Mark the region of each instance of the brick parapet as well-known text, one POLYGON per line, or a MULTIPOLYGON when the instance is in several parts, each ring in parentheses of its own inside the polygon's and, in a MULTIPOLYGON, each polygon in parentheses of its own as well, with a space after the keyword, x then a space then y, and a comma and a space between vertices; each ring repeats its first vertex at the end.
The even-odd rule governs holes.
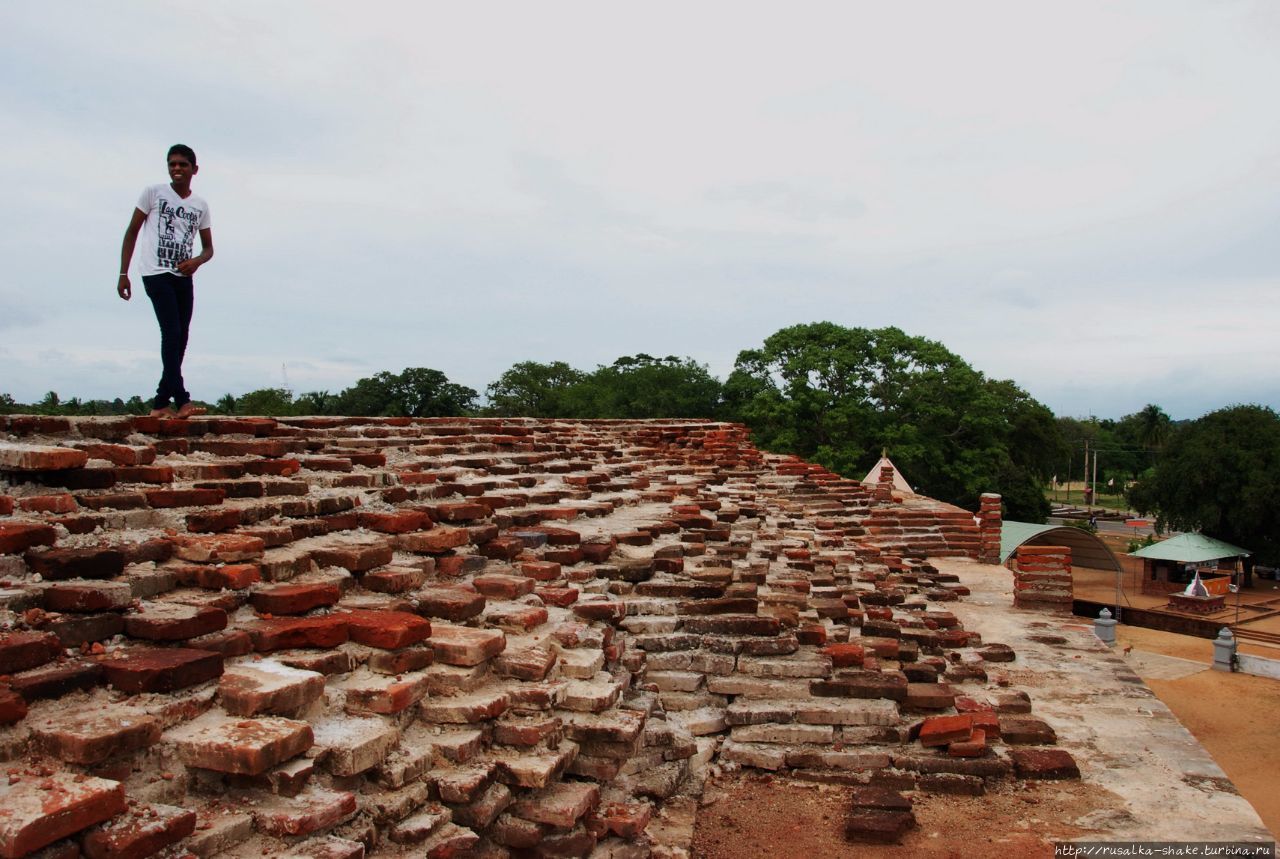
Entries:
POLYGON ((1020 546, 1016 551, 1014 566, 1014 604, 1019 607, 1042 608, 1070 612, 1072 598, 1071 551, 1068 546, 1020 546))

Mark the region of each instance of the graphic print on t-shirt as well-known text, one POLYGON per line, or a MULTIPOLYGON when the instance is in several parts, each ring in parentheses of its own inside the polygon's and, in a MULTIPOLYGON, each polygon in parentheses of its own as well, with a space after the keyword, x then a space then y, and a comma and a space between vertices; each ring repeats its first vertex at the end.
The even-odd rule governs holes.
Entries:
POLYGON ((176 270, 177 264, 191 257, 194 237, 201 214, 198 210, 190 210, 181 205, 175 206, 162 197, 158 200, 157 237, 156 249, 158 265, 176 270))

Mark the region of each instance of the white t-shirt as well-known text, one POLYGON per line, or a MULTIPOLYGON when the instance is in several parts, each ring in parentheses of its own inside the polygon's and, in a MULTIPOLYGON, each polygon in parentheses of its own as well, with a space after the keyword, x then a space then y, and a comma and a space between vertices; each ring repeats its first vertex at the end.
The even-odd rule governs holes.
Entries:
POLYGON ((184 199, 177 194, 168 183, 146 187, 137 202, 137 209, 147 216, 141 230, 142 252, 139 262, 140 275, 145 276, 177 272, 177 263, 192 258, 195 235, 201 230, 211 226, 208 203, 194 192, 184 199))

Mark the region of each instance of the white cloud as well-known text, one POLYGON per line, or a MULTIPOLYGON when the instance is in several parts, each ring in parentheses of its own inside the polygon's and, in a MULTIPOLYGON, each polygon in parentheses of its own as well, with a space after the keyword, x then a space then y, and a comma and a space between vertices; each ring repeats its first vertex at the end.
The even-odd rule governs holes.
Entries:
POLYGON ((141 185, 163 180, 162 152, 177 139, 197 147, 203 167, 195 185, 212 205, 218 256, 200 276, 188 377, 208 396, 276 383, 286 363, 293 387, 339 389, 371 371, 430 365, 479 390, 517 360, 566 360, 586 368, 632 352, 689 354, 723 375, 737 354, 786 324, 827 319, 847 325, 891 325, 941 341, 989 374, 1013 378, 1057 411, 1120 414, 1156 401, 1187 417, 1238 400, 1279 404, 1270 335, 1278 327, 1280 126, 1271 91, 1280 74, 1280 10, 1266 2, 1029 5, 1024 3, 659 3, 630 7, 561 2, 501 7, 395 3, 288 2, 222 5, 189 13, 155 1, 75 10, 19 3, 0 11, 0 256, 0 328, 6 369, 0 389, 30 400, 55 387, 63 397, 128 395, 154 386, 156 332, 143 294, 126 306, 112 295, 119 237, 141 185), (32 358, 56 345, 56 361, 32 358))

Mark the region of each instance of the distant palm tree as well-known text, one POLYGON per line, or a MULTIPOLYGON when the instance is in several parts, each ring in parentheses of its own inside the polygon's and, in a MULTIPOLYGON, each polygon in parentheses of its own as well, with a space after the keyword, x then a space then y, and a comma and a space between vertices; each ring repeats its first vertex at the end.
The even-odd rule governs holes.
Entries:
POLYGON ((1172 426, 1171 419, 1159 405, 1149 404, 1138 413, 1139 422, 1138 433, 1138 440, 1146 448, 1153 451, 1159 450, 1169 438, 1172 426))

